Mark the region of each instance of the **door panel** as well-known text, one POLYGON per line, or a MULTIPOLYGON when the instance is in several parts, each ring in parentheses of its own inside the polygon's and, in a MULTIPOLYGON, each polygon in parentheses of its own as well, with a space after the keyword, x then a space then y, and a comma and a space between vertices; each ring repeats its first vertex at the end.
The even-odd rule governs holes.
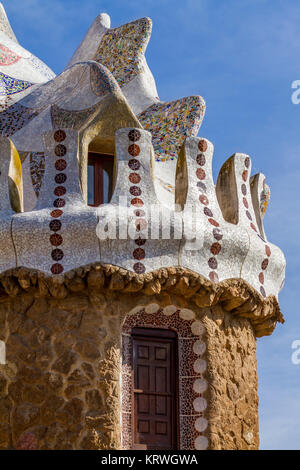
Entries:
POLYGON ((134 379, 133 408, 134 412, 133 421, 133 447, 136 448, 169 450, 177 448, 177 424, 176 401, 176 335, 167 330, 162 330, 135 328, 133 334, 133 361, 134 379))

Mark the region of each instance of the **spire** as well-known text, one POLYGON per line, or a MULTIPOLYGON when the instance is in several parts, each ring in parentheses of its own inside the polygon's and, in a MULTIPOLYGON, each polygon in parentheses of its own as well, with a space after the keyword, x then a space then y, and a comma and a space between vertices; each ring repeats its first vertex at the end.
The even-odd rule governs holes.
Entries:
POLYGON ((1 2, 0 5, 0 31, 1 31, 7 35, 10 39, 16 42, 18 42, 16 37, 14 33, 7 17, 6 12, 1 2))

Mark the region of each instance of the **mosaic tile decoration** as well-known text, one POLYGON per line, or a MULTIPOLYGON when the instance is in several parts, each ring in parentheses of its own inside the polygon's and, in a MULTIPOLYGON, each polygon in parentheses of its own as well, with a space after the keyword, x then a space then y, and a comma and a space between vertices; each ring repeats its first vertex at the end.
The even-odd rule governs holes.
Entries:
POLYGON ((54 72, 43 62, 38 58, 32 54, 31 53, 30 61, 31 65, 49 80, 53 79, 56 76, 54 72))
POLYGON ((9 48, 2 44, 0 44, 0 66, 8 66, 13 64, 19 61, 21 57, 9 49, 9 48))
POLYGON ((30 170, 30 174, 33 188, 38 198, 42 184, 45 171, 45 156, 44 152, 30 152, 18 151, 19 156, 22 164, 25 162, 26 158, 29 158, 30 170))
MULTIPOLYGON (((263 187, 264 176, 261 174, 254 175, 250 180, 251 170, 251 160, 248 155, 240 153, 236 153, 226 161, 220 171, 217 186, 221 183, 223 187, 228 189, 222 193, 222 200, 226 200, 227 208, 232 200, 236 201, 237 206, 234 211, 238 214, 235 237, 239 243, 241 235, 246 229, 249 241, 249 249, 245 257, 242 258, 240 277, 252 286, 265 298, 270 295, 278 296, 283 282, 286 262, 282 251, 277 247, 268 241, 263 229, 260 207, 260 194, 263 187), (233 179, 235 183, 232 184, 233 179)), ((229 263, 228 256, 227 257, 227 263, 229 263)))
POLYGON ((29 88, 35 84, 33 83, 18 79, 16 79, 5 74, 1 72, 0 73, 0 96, 12 95, 13 94, 19 93, 29 88))
POLYGON ((204 339, 206 330, 202 322, 196 319, 195 314, 192 310, 171 305, 162 308, 157 304, 153 303, 146 306, 136 306, 126 317, 122 332, 122 404, 122 448, 128 450, 132 448, 132 427, 131 423, 132 413, 133 368, 132 355, 132 345, 131 330, 135 327, 164 328, 170 329, 176 332, 178 336, 178 371, 177 375, 179 387, 179 418, 180 450, 205 450, 208 446, 208 440, 205 434, 208 424, 205 418, 205 411, 208 405, 204 395, 208 386, 205 376, 207 365, 205 358, 206 346, 204 339))
POLYGON ((121 87, 125 85, 144 70, 142 60, 145 51, 151 35, 152 23, 149 18, 143 18, 117 28, 111 29, 105 33, 101 41, 95 56, 94 60, 102 64, 108 68, 121 87))
MULTIPOLYGON (((250 210, 251 205, 248 199, 248 189, 245 183, 249 181, 251 160, 247 155, 244 160, 244 168, 241 174, 243 182, 240 188, 242 195, 242 197, 245 213, 249 223, 250 228, 255 232, 261 241, 264 245, 264 252, 262 257, 259 261, 260 267, 258 275, 258 280, 260 285, 259 290, 262 296, 265 297, 267 296, 266 291, 264 286, 265 278, 265 272, 268 267, 269 263, 269 259, 271 255, 271 249, 269 245, 265 239, 261 236, 258 229, 257 224, 250 210)), ((251 194, 250 197, 251 200, 251 194)))
POLYGON ((263 185, 263 190, 261 191, 260 198, 260 209, 262 219, 264 217, 269 203, 270 197, 270 187, 266 184, 265 179, 263 185))
POLYGON ((179 151, 186 137, 197 135, 204 116, 205 108, 205 104, 202 98, 198 96, 191 96, 167 103, 160 103, 152 105, 139 115, 138 118, 145 130, 151 131, 153 145, 156 157, 156 161, 163 161, 176 159, 179 151))
POLYGON ((63 242, 63 237, 58 232, 61 230, 62 226, 61 216, 63 215, 63 208, 65 205, 65 200, 63 197, 67 191, 66 187, 61 185, 66 181, 67 177, 65 173, 60 173, 66 168, 67 164, 66 159, 60 158, 65 156, 67 152, 67 147, 61 142, 64 142, 66 138, 66 134, 64 130, 56 130, 53 137, 56 145, 55 148, 55 154, 58 158, 54 163, 56 170, 60 172, 55 177, 56 188, 54 190, 54 196, 58 196, 53 202, 53 209, 50 213, 51 219, 49 223, 50 233, 50 242, 53 247, 51 254, 53 262, 51 269, 52 274, 60 274, 65 270, 61 261, 64 257, 64 252, 60 247, 63 242))
POLYGON ((184 147, 177 164, 176 183, 176 201, 184 206, 183 211, 186 228, 191 222, 193 211, 197 210, 194 232, 195 242, 191 244, 189 239, 184 239, 179 260, 179 264, 194 271, 199 272, 212 282, 216 283, 231 278, 239 278, 243 262, 249 250, 249 237, 246 231, 242 229, 236 230, 234 225, 225 221, 218 201, 212 172, 213 144, 204 138, 190 137, 186 139, 184 147), (185 179, 184 185, 187 189, 186 197, 178 188, 181 178, 185 179), (186 164, 186 172, 182 173, 182 169, 186 164), (196 236, 200 233, 198 239, 199 243, 196 243, 196 236))
POLYGON ((107 94, 117 90, 116 82, 112 74, 108 70, 101 66, 101 67, 93 65, 90 69, 90 78, 91 88, 93 92, 97 96, 104 96, 107 94))
POLYGON ((8 181, 13 154, 9 139, 0 137, 0 198, 0 234, 1 238, 0 251, 0 271, 4 272, 10 269, 14 269, 17 265, 17 263, 14 245, 12 237, 12 217, 14 213, 11 204, 8 188, 8 181))
POLYGON ((38 198, 39 194, 42 184, 45 171, 45 154, 42 152, 31 152, 30 155, 30 171, 32 183, 35 193, 38 198))
POLYGON ((87 120, 94 114, 97 109, 99 105, 97 104, 87 109, 83 110, 75 111, 71 111, 62 109, 55 105, 51 105, 51 118, 53 127, 59 127, 78 130, 82 128, 87 120))
POLYGON ((77 267, 100 261, 99 241, 96 234, 96 229, 98 221, 95 210, 87 205, 82 196, 79 179, 79 172, 77 156, 78 152, 78 132, 73 130, 60 128, 51 130, 43 135, 43 151, 45 158, 40 154, 34 156, 40 175, 45 171, 42 186, 39 181, 35 182, 40 188, 39 196, 33 210, 15 214, 13 221, 13 235, 18 265, 45 272, 48 274, 56 276, 77 267), (80 246, 85 248, 77 250, 80 246))
POLYGON ((29 123, 32 119, 38 115, 39 111, 27 108, 18 103, 15 103, 7 109, 0 113, 0 135, 4 137, 8 137, 12 135, 21 129, 29 123))
POLYGON ((205 139, 201 139, 198 143, 199 154, 197 156, 196 160, 198 167, 196 171, 196 175, 198 180, 197 186, 199 190, 199 200, 203 207, 203 213, 206 215, 207 219, 211 226, 212 234, 212 243, 210 247, 210 256, 207 262, 208 265, 211 270, 209 273, 209 279, 215 283, 219 282, 219 276, 217 272, 218 265, 217 256, 220 252, 222 248, 222 242, 223 234, 220 228, 220 224, 215 218, 210 206, 210 202, 206 194, 206 173, 203 168, 206 163, 206 157, 205 153, 208 149, 208 145, 205 139))

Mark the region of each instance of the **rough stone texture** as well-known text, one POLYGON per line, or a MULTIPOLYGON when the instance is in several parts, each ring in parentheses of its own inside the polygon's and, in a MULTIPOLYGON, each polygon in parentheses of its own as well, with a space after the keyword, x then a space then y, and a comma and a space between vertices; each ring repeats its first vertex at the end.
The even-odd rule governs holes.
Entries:
POLYGON ((249 320, 234 317, 217 305, 208 311, 203 319, 207 332, 207 358, 208 362, 207 379, 209 386, 209 405, 206 417, 209 423, 209 440, 211 449, 233 450, 238 449, 256 450, 259 444, 258 423, 257 367, 256 356, 256 340, 254 332, 249 320))
POLYGON ((6 343, 7 364, 0 366, 0 449, 118 449, 121 445, 120 412, 120 349, 122 324, 126 314, 138 305, 156 303, 163 307, 169 305, 191 308, 206 325, 208 350, 207 354, 209 391, 207 414, 211 423, 207 433, 211 448, 253 449, 258 446, 255 334, 270 334, 281 314, 274 300, 265 301, 245 284, 235 280, 225 288, 216 287, 191 272, 170 268, 142 276, 111 266, 95 266, 75 271, 55 280, 41 276, 37 273, 20 270, 18 274, 12 273, 1 279, 0 306, 0 339, 6 343), (120 284, 121 291, 114 290, 116 272, 124 282, 120 284))

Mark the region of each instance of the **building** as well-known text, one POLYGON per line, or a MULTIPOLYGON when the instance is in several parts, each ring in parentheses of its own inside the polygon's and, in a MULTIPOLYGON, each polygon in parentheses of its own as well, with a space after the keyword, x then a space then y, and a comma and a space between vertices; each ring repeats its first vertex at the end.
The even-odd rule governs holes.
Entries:
POLYGON ((0 352, 0 449, 257 449, 259 440, 256 353, 256 338, 271 334, 278 322, 284 322, 277 299, 285 277, 285 259, 280 249, 270 243, 264 233, 263 220, 270 193, 263 174, 251 175, 251 160, 246 154, 234 154, 223 164, 215 186, 212 175, 213 143, 197 136, 205 111, 205 101, 197 95, 166 103, 158 98, 155 82, 144 56, 151 33, 151 21, 147 17, 111 30, 107 13, 98 16, 63 72, 57 76, 42 62, 19 45, 2 6, 0 17, 0 132, 0 191, 0 352))

